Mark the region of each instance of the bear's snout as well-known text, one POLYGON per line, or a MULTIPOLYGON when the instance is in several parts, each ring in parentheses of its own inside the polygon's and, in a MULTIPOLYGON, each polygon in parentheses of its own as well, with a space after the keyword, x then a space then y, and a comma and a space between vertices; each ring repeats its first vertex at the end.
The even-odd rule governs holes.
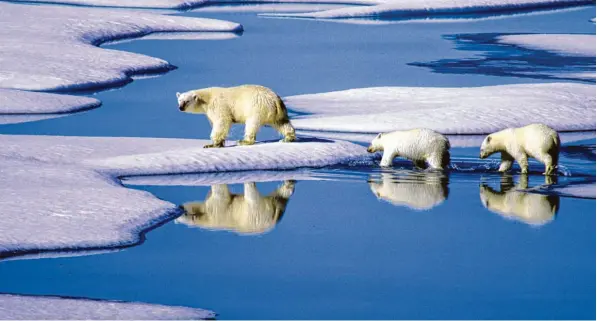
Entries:
POLYGON ((369 153, 374 153, 375 151, 374 147, 372 146, 368 146, 367 151, 369 153))
POLYGON ((184 106, 179 106, 179 110, 182 111, 183 111, 185 110, 185 106, 183 105, 184 106))

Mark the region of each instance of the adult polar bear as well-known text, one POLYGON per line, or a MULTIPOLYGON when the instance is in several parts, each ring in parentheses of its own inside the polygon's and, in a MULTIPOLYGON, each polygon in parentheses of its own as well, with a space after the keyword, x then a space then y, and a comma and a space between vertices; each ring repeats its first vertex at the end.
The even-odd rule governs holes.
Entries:
POLYGON ((287 142, 296 141, 295 130, 289 120, 287 110, 281 98, 269 88, 257 85, 243 85, 230 88, 216 87, 194 90, 176 94, 180 111, 190 113, 205 113, 212 126, 211 138, 213 143, 205 146, 205 148, 218 147, 223 147, 230 128, 233 123, 245 123, 245 138, 237 143, 240 145, 254 145, 258 129, 264 125, 269 125, 281 133, 285 137, 280 141, 287 142))

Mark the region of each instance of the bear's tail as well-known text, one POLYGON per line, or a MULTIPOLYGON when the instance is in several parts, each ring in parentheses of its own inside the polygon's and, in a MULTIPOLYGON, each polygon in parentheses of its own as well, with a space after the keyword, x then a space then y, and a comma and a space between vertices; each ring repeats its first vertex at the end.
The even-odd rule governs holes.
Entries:
POLYGON ((559 154, 561 143, 560 138, 558 133, 556 132, 555 138, 554 136, 553 139, 554 143, 554 147, 552 150, 551 155, 553 164, 557 165, 558 163, 559 165, 559 154))
POLYGON ((286 106, 282 99, 278 96, 277 95, 276 107, 276 111, 280 122, 283 123, 289 122, 288 111, 286 106))

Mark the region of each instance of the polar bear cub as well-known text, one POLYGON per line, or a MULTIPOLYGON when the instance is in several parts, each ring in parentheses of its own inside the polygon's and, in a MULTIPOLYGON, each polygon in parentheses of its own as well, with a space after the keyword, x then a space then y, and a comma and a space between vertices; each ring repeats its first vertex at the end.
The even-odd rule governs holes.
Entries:
POLYGON ((251 145, 255 143, 257 133, 261 126, 268 125, 280 132, 284 137, 282 141, 291 142, 296 140, 295 131, 289 120, 287 110, 281 98, 269 88, 256 85, 244 85, 230 88, 215 87, 194 90, 176 94, 180 111, 190 113, 205 113, 212 126, 212 131, 210 137, 213 143, 203 147, 224 147, 224 142, 233 123, 245 123, 245 132, 244 139, 238 142, 239 145, 251 145))
POLYGON ((443 169, 447 167, 450 161, 450 156, 449 152, 450 146, 449 140, 445 136, 430 129, 413 129, 404 131, 396 131, 388 133, 379 133, 373 140, 367 150, 370 153, 380 151, 384 151, 380 166, 386 167, 391 166, 395 157, 400 157, 405 158, 414 162, 415 166, 423 168, 428 166, 434 169, 443 169))
POLYGON ((518 128, 508 128, 498 132, 488 135, 483 142, 480 151, 480 158, 483 159, 497 152, 501 152, 501 163, 499 169, 500 172, 505 172, 511 169, 514 159, 520 164, 522 174, 528 173, 528 156, 532 157, 542 162, 545 166, 545 170, 544 175, 553 175, 558 164, 560 145, 560 139, 558 133, 553 129, 543 124, 532 124, 518 128))

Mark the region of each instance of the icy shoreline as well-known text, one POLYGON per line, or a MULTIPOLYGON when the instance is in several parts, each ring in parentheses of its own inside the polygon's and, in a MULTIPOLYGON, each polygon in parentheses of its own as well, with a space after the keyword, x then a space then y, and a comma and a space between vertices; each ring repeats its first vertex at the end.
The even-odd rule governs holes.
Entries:
POLYGON ((149 193, 124 187, 119 180, 120 176, 180 173, 215 173, 260 170, 291 169, 332 165, 370 157, 362 146, 346 142, 315 140, 292 143, 265 142, 251 146, 238 146, 219 149, 203 149, 207 141, 182 139, 34 136, 16 136, 0 135, 0 187, 0 204, 3 210, 0 214, 3 223, 0 227, 0 257, 52 251, 57 252, 130 246, 140 242, 139 233, 174 216, 178 207, 174 204, 160 200, 149 193))
POLYGON ((21 320, 48 319, 94 320, 157 319, 169 320, 178 319, 212 319, 217 315, 211 311, 194 308, 161 305, 144 303, 69 297, 49 296, 18 295, 13 294, 0 294, 0 318, 5 319, 21 320))

